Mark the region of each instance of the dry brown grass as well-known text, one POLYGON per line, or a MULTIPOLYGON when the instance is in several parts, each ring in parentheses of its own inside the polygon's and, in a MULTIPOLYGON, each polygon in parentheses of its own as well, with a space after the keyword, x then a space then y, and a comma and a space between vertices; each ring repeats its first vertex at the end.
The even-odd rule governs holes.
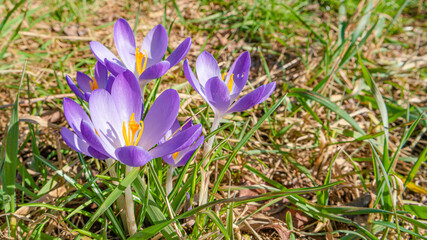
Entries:
MULTIPOLYGON (((9 43, 13 30, 5 35, 0 43, 0 49, 8 45, 6 54, 0 61, 0 138, 4 138, 13 100, 16 95, 23 64, 27 60, 26 77, 21 91, 20 118, 30 115, 41 117, 33 120, 42 125, 37 133, 42 156, 46 157, 60 149, 69 149, 58 137, 57 126, 67 126, 62 113, 61 99, 70 92, 65 84, 66 93, 60 92, 55 75, 65 85, 64 74, 75 77, 76 71, 88 72, 93 67, 94 59, 88 47, 89 40, 97 40, 113 49, 113 24, 117 18, 124 17, 133 27, 139 3, 101 1, 97 4, 89 3, 90 8, 85 12, 79 9, 80 18, 61 3, 35 1, 25 4, 12 15, 12 20, 27 11, 31 18, 23 21, 18 37, 9 43), (64 20, 48 17, 55 14, 55 7, 64 20)), ((230 185, 268 185, 265 181, 243 166, 247 164, 289 189, 322 185, 334 154, 341 150, 332 170, 334 180, 344 180, 345 184, 331 189, 329 205, 343 205, 364 196, 365 192, 354 166, 364 174, 370 194, 375 194, 374 176, 371 161, 357 161, 352 164, 348 156, 359 159, 370 158, 372 154, 369 145, 362 141, 352 142, 353 138, 325 130, 307 111, 290 111, 285 107, 290 104, 299 105, 295 98, 288 98, 288 104, 279 107, 274 115, 273 125, 265 123, 244 148, 244 151, 265 150, 266 154, 239 154, 230 167, 230 173, 223 179, 224 187, 230 185), (310 180, 285 158, 292 159, 309 170, 314 179, 310 180), (287 126, 291 126, 283 136, 273 138, 271 127, 277 131, 287 126)), ((217 25, 218 30, 208 39, 213 24, 208 22, 192 23, 190 29, 181 23, 172 3, 168 3, 166 11, 168 22, 176 20, 171 30, 169 41, 172 49, 187 36, 192 36, 193 44, 187 57, 193 66, 202 48, 218 55, 218 62, 223 66, 230 66, 232 60, 243 50, 251 49, 252 65, 249 82, 254 87, 269 81, 257 48, 263 48, 271 79, 279 84, 273 98, 280 98, 293 87, 311 89, 326 76, 324 72, 318 75, 326 49, 313 39, 308 30, 295 23, 294 35, 285 46, 271 36, 263 36, 270 41, 268 45, 258 42, 246 42, 240 30, 231 28, 227 23, 217 25)), ((426 8, 422 7, 404 13, 402 18, 414 18, 408 25, 402 25, 400 29, 378 38, 371 36, 361 50, 365 58, 372 62, 371 71, 378 70, 375 79, 384 98, 394 100, 399 107, 409 105, 425 108, 427 100, 427 85, 425 69, 427 65, 426 22, 415 16, 426 8)), ((247 233, 257 239, 276 239, 289 237, 289 231, 285 223, 285 212, 292 211, 296 236, 300 239, 309 238, 303 232, 328 232, 343 226, 333 222, 319 223, 299 211, 288 209, 290 202, 285 199, 256 214, 237 228, 236 235, 244 239, 247 233)), ((360 80, 352 81, 355 77, 360 79, 360 71, 354 58, 345 67, 335 71, 342 56, 331 60, 329 67, 343 83, 337 83, 331 76, 321 93, 347 111, 369 135, 383 130, 379 111, 367 100, 356 98, 344 89, 349 89, 356 93, 360 88, 360 80)), ((50 219, 45 233, 67 239, 73 239, 77 233, 68 225, 60 221, 66 213, 48 214, 36 208, 20 207, 15 214, 32 228, 45 219, 50 219)), ((193 91, 189 91, 188 85, 180 86, 186 82, 180 67, 174 67, 163 79, 161 90, 171 87, 178 87, 184 102, 181 108, 182 118, 199 112, 195 107, 203 104, 202 99, 193 91)), ((141 10, 136 39, 140 45, 144 33, 161 22, 164 15, 164 5, 145 2, 140 5, 141 10)), ((184 18, 189 21, 203 18, 214 12, 228 11, 224 5, 211 3, 200 7, 200 1, 177 0, 177 4, 184 18)), ((417 158, 422 150, 427 146, 426 127, 420 124, 409 141, 399 153, 400 157, 417 158)), ((65 182, 58 179, 51 192, 36 201, 27 195, 24 202, 40 202, 54 204, 56 200, 75 191, 65 182)), ((346 122, 338 120, 336 114, 317 104, 311 104, 313 110, 322 122, 337 129, 351 129, 346 122)), ((307 6, 315 27, 321 22, 335 23, 339 20, 337 14, 324 13, 318 2, 307 6)), ((396 150, 404 128, 409 125, 404 118, 400 117, 391 123, 390 146, 391 153, 396 150)), ((425 194, 406 190, 401 199, 427 205, 427 199, 425 194)), ((260 107, 244 116, 243 114, 227 118, 235 120, 250 119, 250 125, 254 124, 263 113, 260 107)), ((31 144, 27 143, 20 153, 20 160, 27 167, 33 162, 31 144)), ((235 208, 235 218, 242 217, 266 203, 258 203, 235 208)), ((67 164, 76 154, 55 155, 49 160, 59 167, 67 164)), ((364 1, 355 12, 345 35, 350 35, 359 22, 364 1)), ((427 188, 427 173, 424 164, 414 180, 415 185, 427 188)), ((394 171, 406 177, 413 164, 399 160, 394 171)), ((231 191, 231 195, 248 196, 264 193, 264 190, 231 191)), ((81 228, 88 219, 76 214, 70 221, 81 228)), ((336 24, 331 24, 330 41, 336 43, 338 36, 336 24)), ((74 176, 81 170, 78 163, 66 169, 68 175, 74 176)), ((29 133, 28 125, 20 124, 21 143, 29 133)), ((42 174, 30 170, 33 180, 41 184, 42 174)), ((66 206, 74 207, 84 203, 86 199, 77 199, 66 206)), ((11 9, 13 4, 7 2, 0 7, 1 13, 11 9)), ((227 198, 228 192, 219 192, 216 199, 227 198)), ((316 201, 316 194, 303 196, 310 201, 316 201)), ((50 178, 56 175, 50 169, 46 169, 50 178)), ((216 179, 215 170, 210 177, 213 183, 216 179)), ((228 14, 236 14, 234 7, 228 14)), ((96 211, 95 206, 90 205, 89 209, 96 211)), ((231 145, 239 140, 230 139, 231 145)), ((218 165, 224 164, 225 160, 219 160, 218 165)), ((363 222, 365 218, 355 220, 363 222)), ((2 216, 0 223, 5 223, 2 216)))

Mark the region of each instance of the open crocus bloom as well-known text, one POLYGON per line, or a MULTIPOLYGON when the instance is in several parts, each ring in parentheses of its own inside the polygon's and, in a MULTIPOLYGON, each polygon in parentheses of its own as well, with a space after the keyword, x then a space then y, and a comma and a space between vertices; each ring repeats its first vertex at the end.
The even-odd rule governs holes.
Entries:
POLYGON ((111 75, 109 76, 106 66, 102 63, 98 61, 95 66, 94 77, 90 77, 82 72, 77 72, 76 79, 78 84, 78 88, 68 74, 66 78, 67 83, 72 91, 80 98, 85 101, 89 101, 89 99, 91 92, 98 88, 105 89, 109 92, 111 91, 111 87, 114 80, 114 77, 111 75))
MULTIPOLYGON (((204 141, 204 136, 200 136, 201 132, 200 133, 197 140, 195 138, 190 146, 180 149, 174 153, 163 156, 162 159, 168 164, 173 167, 177 167, 184 166, 191 157, 196 150, 201 146, 204 141)), ((201 123, 194 126, 190 118, 184 123, 181 128, 179 122, 180 121, 176 120, 169 131, 165 134, 164 138, 161 139, 160 143, 164 142, 175 137, 180 135, 178 134, 192 127, 197 127, 202 128, 201 123)))
POLYGON ((247 80, 250 67, 250 56, 248 52, 242 53, 235 61, 232 65, 226 77, 225 78, 226 73, 222 74, 222 76, 217 62, 211 54, 205 51, 197 58, 196 67, 197 79, 189 66, 187 58, 184 62, 184 72, 187 79, 195 90, 196 90, 213 109, 216 115, 223 116, 232 112, 238 112, 246 110, 266 100, 272 93, 276 86, 275 82, 270 83, 259 87, 250 93, 235 101, 236 99, 243 89, 247 80))
POLYGON ((115 76, 127 69, 134 73, 143 86, 152 80, 162 76, 172 67, 181 61, 189 51, 191 44, 191 38, 185 39, 171 54, 166 60, 162 61, 167 49, 168 37, 166 30, 162 25, 155 26, 147 35, 144 39, 140 48, 136 48, 134 34, 130 26, 126 20, 120 18, 115 24, 114 31, 114 41, 120 59, 115 56, 112 52, 99 42, 95 41, 90 42, 90 46, 93 53, 98 60, 106 64, 109 71, 115 76))
POLYGON ((104 89, 97 89, 92 92, 89 101, 89 108, 90 118, 86 113, 77 103, 68 98, 64 98, 64 114, 74 133, 66 128, 62 128, 61 134, 65 142, 74 150, 93 157, 101 159, 112 158, 132 167, 143 166, 152 159, 177 152, 183 148, 190 146, 201 133, 201 128, 196 126, 188 128, 169 140, 158 144, 174 122, 178 113, 180 100, 177 92, 171 89, 164 91, 155 101, 147 113, 145 118, 142 122, 143 111, 143 105, 141 93, 137 80, 130 71, 125 71, 116 77, 111 88, 111 93, 104 89))

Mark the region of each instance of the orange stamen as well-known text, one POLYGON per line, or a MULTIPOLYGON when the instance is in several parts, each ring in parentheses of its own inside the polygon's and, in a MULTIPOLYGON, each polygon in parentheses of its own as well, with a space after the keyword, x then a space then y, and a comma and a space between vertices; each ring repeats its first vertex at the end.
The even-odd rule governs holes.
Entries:
POLYGON ((234 81, 233 82, 233 78, 234 74, 231 74, 230 78, 227 84, 227 86, 229 90, 230 94, 231 93, 234 81))
POLYGON ((93 80, 89 82, 89 83, 91 87, 92 91, 96 89, 98 89, 98 85, 96 80, 93 76, 92 79, 93 80))
POLYGON ((139 125, 135 120, 135 115, 133 112, 129 120, 129 125, 128 123, 129 128, 127 130, 126 128, 126 124, 127 123, 123 122, 123 126, 122 130, 123 134, 123 138, 124 138, 126 146, 134 145, 135 146, 137 145, 142 135, 143 130, 144 126, 142 121, 140 121, 139 125), (136 133, 138 132, 139 129, 139 132, 136 140, 134 141, 136 133))
POLYGON ((176 152, 172 154, 173 159, 176 160, 177 156, 178 156, 179 152, 176 152))
POLYGON ((145 50, 142 51, 145 53, 140 52, 139 48, 136 48, 135 55, 136 64, 136 68, 138 75, 141 75, 145 70, 147 62, 147 54, 145 50), (144 64, 142 64, 142 62, 144 59, 144 64))

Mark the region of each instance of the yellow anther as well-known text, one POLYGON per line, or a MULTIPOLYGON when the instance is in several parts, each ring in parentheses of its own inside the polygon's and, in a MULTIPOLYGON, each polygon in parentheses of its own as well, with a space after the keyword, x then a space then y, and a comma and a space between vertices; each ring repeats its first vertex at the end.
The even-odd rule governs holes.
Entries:
POLYGON ((147 54, 145 50, 142 51, 145 53, 141 53, 139 49, 140 48, 136 48, 135 55, 136 64, 136 68, 138 75, 141 75, 145 70, 147 62, 147 54), (142 62, 144 59, 144 64, 142 64, 142 62))
POLYGON ((224 78, 226 74, 226 73, 225 71, 222 75, 222 78, 221 78, 224 82, 224 78))
POLYGON ((139 124, 135 121, 135 115, 133 112, 129 120, 129 125, 128 123, 129 128, 127 130, 126 128, 126 124, 127 123, 123 122, 123 126, 122 130, 123 134, 123 137, 125 141, 126 146, 128 146, 132 145, 136 146, 140 139, 142 135, 143 129, 143 123, 141 120, 139 124), (136 140, 134 141, 136 133, 138 132, 139 129, 139 133, 136 140))
POLYGON ((175 160, 177 157, 179 153, 180 152, 176 152, 172 154, 173 159, 175 160))
POLYGON ((96 89, 98 89, 98 85, 96 80, 93 76, 92 79, 93 80, 89 82, 89 83, 91 87, 92 91, 96 89))
POLYGON ((134 144, 135 147, 138 143, 142 135, 144 127, 143 121, 140 121, 140 126, 141 128, 137 138, 134 144))
POLYGON ((234 81, 233 83, 233 78, 234 74, 231 74, 230 78, 227 84, 227 86, 229 90, 230 94, 231 93, 233 85, 234 81))
POLYGON ((130 145, 129 140, 127 135, 126 126, 125 122, 123 122, 122 132, 123 134, 124 139, 126 146, 129 146, 130 145))
POLYGON ((132 114, 129 121, 129 126, 132 132, 132 133, 136 133, 136 131, 140 128, 138 123, 135 120, 135 115, 133 112, 132 114))

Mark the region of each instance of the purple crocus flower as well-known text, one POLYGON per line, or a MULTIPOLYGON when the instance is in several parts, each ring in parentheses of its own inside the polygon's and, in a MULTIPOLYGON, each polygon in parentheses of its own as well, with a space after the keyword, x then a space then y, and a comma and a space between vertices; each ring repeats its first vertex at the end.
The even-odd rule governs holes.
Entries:
POLYGON ((197 126, 190 127, 169 140, 158 144, 174 122, 178 113, 180 100, 177 92, 171 89, 164 91, 155 101, 142 121, 143 111, 143 105, 141 93, 138 83, 134 75, 128 70, 116 76, 111 88, 111 93, 104 89, 97 89, 92 92, 89 101, 89 108, 90 118, 77 102, 67 98, 64 99, 64 114, 74 133, 65 127, 60 131, 65 142, 74 150, 93 157, 101 159, 111 158, 133 167, 142 166, 152 159, 177 152, 191 145, 201 133, 201 128, 197 126))
POLYGON ((102 63, 98 61, 95 66, 94 77, 91 77, 81 72, 77 72, 76 79, 78 84, 78 88, 69 75, 66 76, 66 81, 70 88, 77 96, 85 101, 89 101, 89 99, 91 92, 98 88, 105 89, 109 92, 111 91, 111 87, 114 80, 113 76, 108 74, 106 66, 102 63))
MULTIPOLYGON (((196 150, 201 146, 204 141, 204 136, 200 136, 201 132, 198 139, 194 141, 191 145, 176 152, 175 153, 166 155, 161 158, 172 167, 179 167, 184 166, 191 157, 196 150)), ((179 135, 183 131, 187 130, 189 128, 197 126, 202 127, 200 124, 194 126, 190 118, 184 123, 182 127, 180 125, 178 120, 176 120, 169 131, 165 135, 163 139, 161 139, 160 144, 179 135)))
POLYGON ((224 80, 225 72, 222 76, 217 62, 213 56, 205 51, 197 58, 196 65, 197 79, 189 66, 187 58, 184 62, 184 72, 187 79, 191 85, 204 99, 212 108, 217 116, 221 117, 229 113, 247 110, 257 104, 264 102, 272 93, 276 86, 275 82, 270 83, 259 87, 250 93, 235 101, 236 99, 243 89, 247 81, 250 67, 250 57, 249 52, 242 53, 235 61, 232 65, 227 75, 224 80))
POLYGON ((116 57, 112 52, 99 42, 95 41, 90 42, 90 46, 93 53, 97 59, 105 64, 110 72, 115 76, 127 69, 131 71, 139 80, 142 86, 146 85, 150 81, 162 76, 172 67, 181 61, 189 51, 191 44, 191 38, 185 39, 171 54, 166 60, 162 61, 167 49, 168 37, 166 30, 162 25, 155 26, 147 35, 144 39, 140 48, 136 48, 134 34, 130 26, 126 20, 121 18, 115 23, 114 32, 114 40, 117 51, 120 58, 116 57))

